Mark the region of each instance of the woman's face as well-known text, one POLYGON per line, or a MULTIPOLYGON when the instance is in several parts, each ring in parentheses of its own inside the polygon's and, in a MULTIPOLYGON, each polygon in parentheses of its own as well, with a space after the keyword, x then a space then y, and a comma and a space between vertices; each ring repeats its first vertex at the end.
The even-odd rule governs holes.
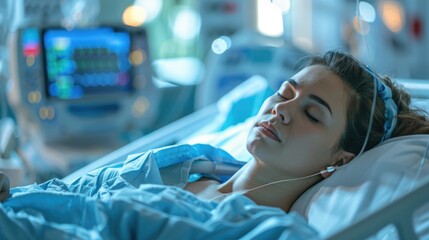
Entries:
POLYGON ((346 88, 342 80, 335 74, 327 70, 326 66, 318 65, 312 65, 300 71, 288 81, 284 82, 276 94, 266 99, 260 110, 255 123, 251 129, 247 141, 247 147, 249 151, 259 163, 263 163, 292 176, 302 176, 315 173, 330 165, 333 154, 345 129, 346 117, 346 105, 347 99, 346 88))

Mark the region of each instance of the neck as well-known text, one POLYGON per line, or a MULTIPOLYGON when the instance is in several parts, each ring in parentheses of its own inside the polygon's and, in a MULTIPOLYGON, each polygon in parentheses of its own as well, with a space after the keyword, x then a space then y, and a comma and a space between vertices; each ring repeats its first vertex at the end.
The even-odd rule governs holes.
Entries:
POLYGON ((254 159, 248 163, 235 174, 225 183, 219 187, 218 191, 222 193, 230 193, 249 190, 251 191, 243 193, 257 204, 281 208, 285 211, 288 212, 295 201, 303 192, 316 183, 321 180, 321 176, 315 176, 307 178, 280 182, 278 183, 270 184, 276 181, 291 179, 296 179, 296 177, 290 176, 274 168, 270 167, 259 161, 254 159), (266 184, 268 185, 257 189, 253 189, 266 184))

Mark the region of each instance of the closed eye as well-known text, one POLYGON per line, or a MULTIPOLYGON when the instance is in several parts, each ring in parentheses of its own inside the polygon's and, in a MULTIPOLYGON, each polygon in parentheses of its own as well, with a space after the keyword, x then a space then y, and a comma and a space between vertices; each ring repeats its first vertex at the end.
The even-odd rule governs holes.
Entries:
MULTIPOLYGON (((314 123, 318 123, 321 122, 317 118, 310 114, 308 110, 304 110, 304 113, 307 118, 312 122, 314 123)), ((286 100, 291 100, 287 98, 278 92, 276 92, 276 95, 282 99, 288 101, 286 100)))
POLYGON ((319 119, 318 119, 313 116, 306 110, 304 110, 304 112, 307 118, 311 121, 315 123, 319 123, 320 122, 319 119))
POLYGON ((276 92, 277 96, 278 96, 284 100, 290 100, 278 92, 276 92))

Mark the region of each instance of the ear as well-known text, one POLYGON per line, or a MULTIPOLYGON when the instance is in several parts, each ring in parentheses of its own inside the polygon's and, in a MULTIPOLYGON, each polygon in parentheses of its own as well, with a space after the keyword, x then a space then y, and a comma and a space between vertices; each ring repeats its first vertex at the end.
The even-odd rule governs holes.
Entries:
MULTIPOLYGON (((354 159, 355 155, 355 154, 342 150, 340 150, 336 152, 331 159, 330 163, 332 163, 329 165, 336 167, 344 165, 348 163, 354 159)), ((333 173, 333 172, 331 173, 323 173, 321 177, 326 178, 332 175, 333 173)))
POLYGON ((342 150, 338 150, 333 156, 331 160, 331 163, 335 166, 341 166, 346 164, 353 160, 355 156, 355 154, 342 150))

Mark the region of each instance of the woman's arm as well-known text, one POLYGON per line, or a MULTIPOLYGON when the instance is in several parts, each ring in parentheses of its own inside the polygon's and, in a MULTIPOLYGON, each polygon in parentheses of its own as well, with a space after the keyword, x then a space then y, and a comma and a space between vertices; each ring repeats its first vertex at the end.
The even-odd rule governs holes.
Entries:
POLYGON ((9 179, 4 173, 0 172, 0 202, 2 202, 6 200, 8 198, 9 194, 10 187, 10 183, 9 179))

